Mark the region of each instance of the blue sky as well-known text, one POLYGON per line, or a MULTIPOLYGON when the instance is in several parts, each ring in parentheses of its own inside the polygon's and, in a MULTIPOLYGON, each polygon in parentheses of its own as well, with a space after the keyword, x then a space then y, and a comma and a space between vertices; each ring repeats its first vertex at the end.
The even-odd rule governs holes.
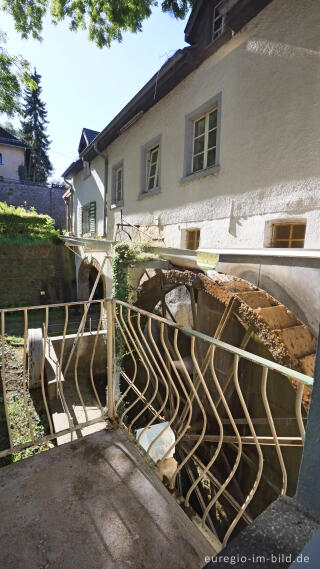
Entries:
MULTIPOLYGON (((48 133, 52 141, 50 153, 50 157, 55 169, 53 177, 58 179, 69 163, 77 157, 77 149, 82 127, 102 130, 108 123, 148 80, 175 50, 185 46, 183 32, 186 22, 178 21, 167 14, 163 14, 159 8, 155 8, 151 17, 143 23, 143 32, 136 34, 125 33, 122 44, 114 42, 110 48, 105 48, 101 50, 87 40, 87 31, 73 32, 69 31, 67 21, 54 26, 48 17, 44 27, 42 44, 32 39, 22 41, 14 28, 11 17, 1 11, 0 28, 8 34, 7 48, 10 53, 21 54, 33 65, 42 76, 42 97, 47 105, 49 125, 48 133)), ((6 117, 0 114, 0 122, 5 123, 6 117)))

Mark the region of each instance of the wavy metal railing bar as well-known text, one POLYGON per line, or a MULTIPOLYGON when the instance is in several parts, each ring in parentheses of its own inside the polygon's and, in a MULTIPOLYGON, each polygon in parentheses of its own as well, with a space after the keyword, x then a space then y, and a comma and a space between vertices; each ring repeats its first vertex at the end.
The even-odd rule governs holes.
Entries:
MULTIPOLYGON (((219 339, 232 313, 232 302, 226 307, 214 338, 179 325, 171 320, 155 315, 121 301, 114 300, 121 314, 126 308, 128 325, 124 319, 116 321, 124 338, 128 335, 127 345, 132 342, 129 352, 135 363, 134 382, 137 382, 139 362, 153 377, 154 388, 141 411, 131 420, 131 424, 142 419, 149 403, 155 405, 152 418, 147 420, 137 441, 139 445, 143 433, 164 413, 168 422, 148 448, 146 458, 150 456, 151 448, 170 426, 177 438, 163 457, 163 462, 174 448, 183 450, 180 461, 169 481, 169 487, 174 488, 176 478, 185 468, 191 483, 185 494, 185 505, 189 506, 192 493, 196 493, 202 512, 202 527, 212 527, 212 510, 222 497, 235 509, 236 513, 225 533, 222 546, 226 544, 241 518, 248 524, 253 520, 246 511, 253 499, 262 480, 270 482, 263 472, 264 462, 262 447, 274 446, 283 482, 279 490, 273 482, 268 485, 279 495, 287 492, 288 477, 281 447, 303 447, 305 429, 302 414, 302 397, 305 386, 312 387, 312 378, 246 351, 246 347, 251 337, 250 330, 246 331, 239 348, 227 344, 219 339), (273 418, 267 392, 268 375, 270 370, 299 383, 295 397, 295 418, 273 418), (239 375, 239 361, 245 361, 261 367, 261 377, 256 376, 260 386, 260 394, 266 417, 252 417, 247 404, 239 375), (222 386, 217 376, 214 360, 217 348, 233 355, 233 365, 222 386), (216 461, 221 453, 223 444, 229 445, 236 454, 231 465, 225 460, 230 467, 223 482, 214 475, 216 461), (242 457, 252 470, 256 470, 252 480, 250 490, 243 496, 236 477, 242 457), (226 393, 230 384, 237 396, 245 418, 234 418, 226 393), (190 338, 190 351, 193 373, 188 370, 178 345, 180 335, 190 338), (169 405, 168 391, 158 407, 155 390, 161 385, 179 388, 175 395, 175 406, 169 405), (279 435, 277 429, 286 422, 295 420, 300 436, 279 435), (204 464, 196 452, 204 443, 215 445, 211 459, 204 464), (213 496, 206 504, 200 488, 208 477, 216 490, 213 496), (209 345, 200 365, 196 342, 209 345), (253 445, 257 452, 257 461, 244 452, 244 445, 253 445), (218 433, 208 434, 207 429, 209 415, 215 422, 218 433), (195 405, 198 411, 196 426, 199 433, 190 433, 195 405), (227 487, 235 483, 242 503, 235 499, 227 487), (270 434, 256 434, 255 425, 264 425, 270 429, 270 434), (151 321, 157 322, 161 337, 156 341, 153 334, 151 321), (238 425, 248 426, 249 434, 240 434, 238 425), (193 462, 200 468, 196 477, 190 467, 193 462), (141 316, 147 317, 147 328, 141 329, 141 316), (137 312, 137 320, 132 324, 132 312, 137 312), (225 427, 232 428, 234 435, 224 431, 225 427), (173 345, 167 331, 171 329, 173 336, 173 345), (215 390, 216 396, 211 395, 211 385, 215 390)), ((134 410, 134 403, 129 409, 134 410)))
POLYGON ((67 304, 65 307, 65 318, 64 323, 62 344, 58 372, 58 388, 61 399, 62 406, 65 413, 66 413, 70 431, 71 440, 72 442, 74 436, 73 431, 74 431, 73 422, 67 403, 65 398, 63 386, 61 379, 63 361, 64 361, 65 346, 66 334, 68 325, 69 317, 69 308, 67 304))
POLYGON ((30 414, 29 406, 27 398, 26 374, 27 358, 27 350, 28 328, 28 314, 26 308, 24 311, 24 334, 23 351, 24 349, 23 358, 23 393, 24 401, 27 417, 29 429, 31 436, 31 440, 34 445, 34 431, 32 426, 32 422, 30 414))

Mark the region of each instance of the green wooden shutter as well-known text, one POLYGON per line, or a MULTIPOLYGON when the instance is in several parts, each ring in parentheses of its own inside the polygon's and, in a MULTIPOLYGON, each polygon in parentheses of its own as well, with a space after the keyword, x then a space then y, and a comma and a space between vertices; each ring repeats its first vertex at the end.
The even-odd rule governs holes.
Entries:
POLYGON ((90 233, 91 234, 95 235, 96 231, 96 202, 94 202, 96 201, 90 202, 89 219, 89 223, 90 233))

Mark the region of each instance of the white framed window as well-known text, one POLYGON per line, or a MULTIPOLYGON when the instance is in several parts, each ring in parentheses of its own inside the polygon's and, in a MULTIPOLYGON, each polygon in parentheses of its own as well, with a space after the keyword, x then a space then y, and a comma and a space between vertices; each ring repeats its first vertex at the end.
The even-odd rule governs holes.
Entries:
POLYGON ((149 150, 147 154, 146 167, 146 191, 150 192, 149 191, 159 187, 159 155, 160 151, 159 144, 149 150))
POLYGON ((141 148, 141 190, 138 199, 143 199, 143 198, 160 192, 161 157, 161 134, 141 148))
POLYGON ((82 229, 82 235, 90 234, 91 235, 95 235, 96 231, 96 202, 94 201, 87 204, 81 208, 81 213, 82 217, 81 221, 82 229))
POLYGON ((216 165, 217 130, 217 115, 218 113, 217 106, 198 119, 194 121, 193 145, 192 166, 192 172, 197 172, 204 169, 212 167, 216 165))
POLYGON ((123 175, 124 171, 123 164, 123 160, 114 166, 112 170, 112 201, 111 206, 115 207, 123 205, 123 182, 124 178, 123 175))
POLYGON ((184 183, 200 177, 216 173, 219 171, 220 149, 221 111, 221 93, 220 93, 189 114, 185 118, 186 123, 185 130, 185 152, 183 177, 180 183, 184 183))
POLYGON ((218 39, 223 33, 225 29, 225 14, 222 10, 224 4, 225 4, 224 0, 220 2, 219 1, 215 7, 214 6, 213 19, 212 40, 214 41, 218 39))

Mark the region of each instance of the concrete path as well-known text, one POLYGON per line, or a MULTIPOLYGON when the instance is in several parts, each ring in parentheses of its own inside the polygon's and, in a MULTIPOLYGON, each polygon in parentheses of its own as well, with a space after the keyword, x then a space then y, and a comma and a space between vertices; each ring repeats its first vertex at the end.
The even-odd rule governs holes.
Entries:
POLYGON ((214 554, 211 547, 168 492, 125 435, 119 431, 113 432, 102 431, 53 449, 0 470, 0 517, 1 569, 201 569, 205 563, 205 556, 214 554))

